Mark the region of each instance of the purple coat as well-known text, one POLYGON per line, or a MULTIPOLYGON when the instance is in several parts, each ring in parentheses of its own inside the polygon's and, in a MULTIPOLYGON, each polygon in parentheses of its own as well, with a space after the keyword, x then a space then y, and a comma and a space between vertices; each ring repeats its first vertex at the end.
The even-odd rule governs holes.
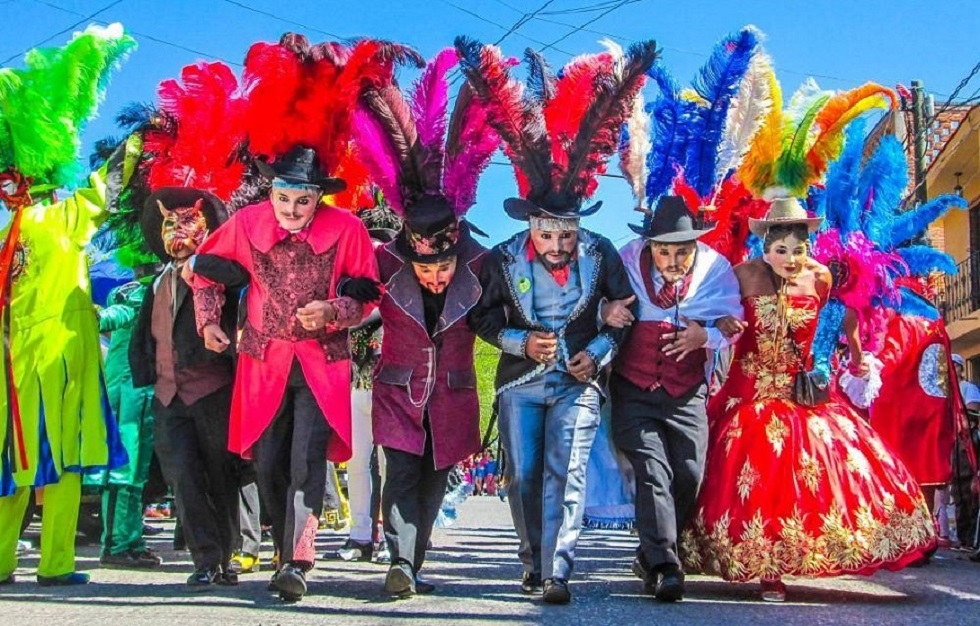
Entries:
POLYGON ((467 326, 467 315, 483 293, 477 277, 486 249, 468 237, 459 250, 456 271, 448 287, 443 311, 433 337, 429 337, 426 327, 420 286, 409 261, 400 255, 393 241, 379 248, 377 254, 381 279, 385 284, 385 293, 379 307, 384 329, 380 358, 374 372, 372 418, 375 444, 422 456, 425 448, 425 432, 422 423, 424 413, 428 411, 435 469, 447 468, 479 450, 481 445, 480 414, 474 359, 475 334, 467 326))

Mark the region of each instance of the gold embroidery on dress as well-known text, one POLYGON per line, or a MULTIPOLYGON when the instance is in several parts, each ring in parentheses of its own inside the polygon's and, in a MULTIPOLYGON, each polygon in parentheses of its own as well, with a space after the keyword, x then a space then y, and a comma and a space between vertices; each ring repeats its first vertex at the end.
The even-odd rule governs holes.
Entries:
POLYGON ((797 472, 797 476, 806 486, 809 491, 815 495, 817 491, 823 470, 816 458, 804 450, 801 455, 800 462, 800 466, 797 472))
POLYGON ((774 412, 770 420, 766 426, 765 430, 767 438, 773 449, 777 457, 781 456, 784 448, 785 440, 789 433, 789 429, 783 421, 774 412))
POLYGON ((741 363, 743 373, 754 381, 755 399, 791 399, 793 376, 801 367, 798 354, 802 352, 800 345, 796 343, 792 333, 806 326, 816 315, 816 310, 806 307, 795 307, 791 304, 781 305, 779 296, 775 295, 756 296, 754 302, 758 327, 757 351, 750 351, 742 356, 741 363))
POLYGON ((742 501, 744 502, 758 483, 761 477, 758 471, 753 468, 747 459, 741 470, 737 482, 738 492, 742 501))

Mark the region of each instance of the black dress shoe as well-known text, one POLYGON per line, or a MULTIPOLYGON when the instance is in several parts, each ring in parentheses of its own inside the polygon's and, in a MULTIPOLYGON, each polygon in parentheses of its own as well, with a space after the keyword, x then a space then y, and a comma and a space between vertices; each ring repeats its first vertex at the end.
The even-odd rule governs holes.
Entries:
POLYGON ((399 561, 391 565, 387 574, 384 586, 386 592, 402 597, 407 597, 415 594, 417 590, 414 573, 411 566, 405 562, 399 561))
POLYGON ((276 585, 281 599, 288 602, 296 602, 302 599, 307 591, 307 586, 305 578, 305 573, 303 569, 292 564, 287 564, 278 573, 276 580, 276 585))
POLYGON ((558 578, 545 579, 544 584, 542 598, 544 602, 551 604, 568 604, 571 599, 571 593, 569 589, 567 580, 558 578))
POLYGON ((186 585, 193 590, 198 591, 202 591, 208 589, 216 580, 219 574, 218 568, 214 567, 206 567, 197 569, 187 578, 186 585))
POLYGON ((267 585, 267 590, 271 592, 279 592, 278 583, 278 579, 279 571, 275 571, 272 575, 267 585))
POLYGON ((346 543, 334 553, 328 553, 324 558, 338 558, 346 562, 357 561, 371 561, 373 553, 373 544, 370 542, 363 543, 348 539, 346 543))
POLYGON ((656 586, 655 595, 656 599, 661 602, 675 602, 681 600, 684 594, 684 574, 678 566, 671 564, 661 569, 659 582, 656 586))
POLYGON ((431 594, 436 590, 436 586, 416 574, 415 579, 415 586, 417 594, 431 594))
POLYGON ((542 580, 540 574, 525 572, 523 575, 521 586, 521 591, 526 594, 532 594, 540 592, 542 588, 542 580))
POLYGON ((215 580, 216 584, 227 586, 235 586, 239 584, 239 572, 235 570, 229 561, 229 563, 222 567, 215 580))
POLYGON ((89 584, 90 578, 89 574, 81 572, 73 572, 59 576, 49 577, 38 575, 36 576, 37 582, 40 586, 68 586, 89 584))

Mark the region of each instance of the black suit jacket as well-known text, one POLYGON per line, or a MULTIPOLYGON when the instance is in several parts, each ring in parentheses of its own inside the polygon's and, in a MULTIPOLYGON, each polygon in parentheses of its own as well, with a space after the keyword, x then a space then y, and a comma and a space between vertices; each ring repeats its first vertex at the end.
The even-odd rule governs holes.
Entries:
MULTIPOLYGON (((219 367, 227 367, 233 370, 239 299, 237 289, 229 293, 222 310, 221 327, 232 342, 228 350, 218 353, 207 349, 197 330, 193 298, 193 293, 183 279, 178 277, 179 283, 177 290, 178 307, 174 321, 172 339, 177 356, 176 368, 190 367, 206 363, 213 363, 219 367)), ((138 387, 156 384, 156 346, 151 327, 156 284, 163 272, 154 277, 153 285, 144 298, 133 333, 129 349, 129 357, 134 386, 138 387)), ((235 285, 243 285, 248 276, 234 274, 241 269, 229 265, 228 282, 235 285)))
MULTIPOLYGON (((470 326, 485 341, 502 349, 505 330, 549 330, 533 318, 533 294, 530 288, 531 261, 526 260, 529 231, 524 231, 494 247, 482 266, 480 281, 483 288, 482 296, 469 315, 470 326)), ((602 333, 611 345, 611 351, 597 364, 597 377, 602 375, 603 368, 615 355, 627 336, 627 330, 598 325, 598 311, 602 299, 614 300, 627 298, 634 294, 629 278, 618 252, 608 239, 585 229, 579 229, 577 255, 583 291, 582 297, 559 334, 559 341, 563 341, 570 357, 587 348, 592 340, 602 333)), ((497 369, 496 384, 498 390, 543 370, 544 366, 526 357, 502 352, 497 369)))

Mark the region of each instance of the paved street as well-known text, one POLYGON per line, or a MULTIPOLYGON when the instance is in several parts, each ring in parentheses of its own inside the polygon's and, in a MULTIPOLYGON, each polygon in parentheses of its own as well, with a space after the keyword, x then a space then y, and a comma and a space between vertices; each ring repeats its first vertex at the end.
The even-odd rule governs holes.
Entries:
MULTIPOLYGON (((545 624, 629 625, 636 624, 944 624, 980 624, 980 566, 965 560, 965 553, 942 551, 929 567, 876 575, 872 578, 849 578, 790 582, 790 601, 783 605, 765 605, 755 598, 756 585, 733 585, 703 577, 691 577, 686 600, 675 605, 662 605, 643 595, 640 583, 627 570, 636 539, 621 531, 589 531, 580 542, 572 605, 554 608, 520 594, 517 583, 520 573, 515 554, 516 544, 506 505, 495 498, 471 498, 462 506, 456 526, 436 532, 425 574, 440 587, 436 595, 392 601, 380 591, 385 569, 379 565, 320 561, 310 577, 310 595, 299 604, 285 605, 265 589, 269 573, 245 575, 237 588, 218 587, 205 595, 188 592, 183 584, 190 567, 187 553, 170 551, 170 532, 154 538, 153 545, 167 560, 163 570, 144 572, 99 569, 96 546, 80 547, 79 567, 92 573, 93 585, 64 589, 39 588, 33 581, 37 552, 22 558, 18 584, 0 587, 0 606, 3 626, 19 624, 107 624, 189 626, 199 624, 323 624, 340 625, 545 624)), ((335 548, 344 540, 340 533, 323 532, 319 543, 323 550, 335 548)))

